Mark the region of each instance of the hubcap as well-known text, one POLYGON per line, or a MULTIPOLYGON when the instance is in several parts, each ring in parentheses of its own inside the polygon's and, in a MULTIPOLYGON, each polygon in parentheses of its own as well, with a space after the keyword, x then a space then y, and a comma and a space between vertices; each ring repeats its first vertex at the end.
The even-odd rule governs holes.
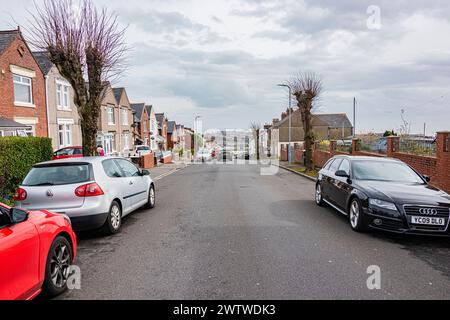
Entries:
POLYGON ((120 225, 120 221, 121 217, 120 216, 120 212, 119 208, 115 205, 111 208, 111 225, 112 225, 114 229, 118 229, 120 225))
POLYGON ((153 205, 155 201, 155 193, 154 188, 151 188, 150 191, 150 204, 153 205))
POLYGON ((69 275, 70 261, 70 254, 69 250, 65 244, 59 244, 54 250, 52 254, 50 265, 51 276, 51 280, 54 286, 58 288, 61 288, 65 286, 69 275))
POLYGON ((355 201, 353 201, 350 208, 350 222, 353 228, 356 228, 358 224, 359 216, 359 207, 357 202, 355 201))
POLYGON ((319 183, 316 188, 316 193, 315 195, 316 203, 320 203, 321 201, 321 187, 319 183))

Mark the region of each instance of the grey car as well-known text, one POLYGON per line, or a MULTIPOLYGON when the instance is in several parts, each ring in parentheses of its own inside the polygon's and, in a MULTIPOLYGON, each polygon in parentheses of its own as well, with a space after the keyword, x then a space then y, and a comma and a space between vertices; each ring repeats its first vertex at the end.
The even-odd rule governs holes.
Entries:
POLYGON ((124 216, 143 206, 152 209, 155 205, 155 186, 147 170, 141 170, 128 160, 123 158, 97 157, 87 157, 83 158, 74 158, 45 162, 34 165, 19 188, 21 196, 20 201, 15 201, 15 206, 28 210, 45 210, 68 215, 72 222, 73 228, 77 231, 81 231, 102 228, 105 233, 112 234, 119 231, 124 216))

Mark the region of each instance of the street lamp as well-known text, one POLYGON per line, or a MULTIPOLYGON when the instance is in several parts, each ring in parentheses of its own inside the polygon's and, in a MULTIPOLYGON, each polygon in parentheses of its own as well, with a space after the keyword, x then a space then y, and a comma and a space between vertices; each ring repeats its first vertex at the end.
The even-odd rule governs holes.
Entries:
POLYGON ((288 162, 291 163, 292 163, 292 159, 291 140, 291 114, 292 116, 291 109, 291 94, 292 90, 290 86, 286 84, 278 84, 277 86, 281 87, 285 87, 289 89, 289 115, 288 113, 289 121, 289 127, 288 132, 289 130, 288 151, 288 162))

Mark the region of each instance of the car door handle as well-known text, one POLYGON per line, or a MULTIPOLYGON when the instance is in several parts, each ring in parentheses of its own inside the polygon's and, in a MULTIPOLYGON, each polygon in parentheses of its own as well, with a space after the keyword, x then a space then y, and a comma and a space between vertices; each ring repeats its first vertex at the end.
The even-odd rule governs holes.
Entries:
POLYGON ((129 185, 133 185, 133 181, 131 181, 130 180, 129 185))

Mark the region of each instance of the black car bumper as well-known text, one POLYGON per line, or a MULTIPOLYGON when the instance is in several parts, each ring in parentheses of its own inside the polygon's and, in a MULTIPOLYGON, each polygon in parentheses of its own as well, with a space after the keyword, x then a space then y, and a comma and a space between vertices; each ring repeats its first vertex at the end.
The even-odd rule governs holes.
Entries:
POLYGON ((79 217, 71 217, 72 227, 75 231, 84 231, 93 230, 97 229, 101 227, 105 224, 108 214, 109 213, 100 213, 102 214, 97 214, 79 217))

